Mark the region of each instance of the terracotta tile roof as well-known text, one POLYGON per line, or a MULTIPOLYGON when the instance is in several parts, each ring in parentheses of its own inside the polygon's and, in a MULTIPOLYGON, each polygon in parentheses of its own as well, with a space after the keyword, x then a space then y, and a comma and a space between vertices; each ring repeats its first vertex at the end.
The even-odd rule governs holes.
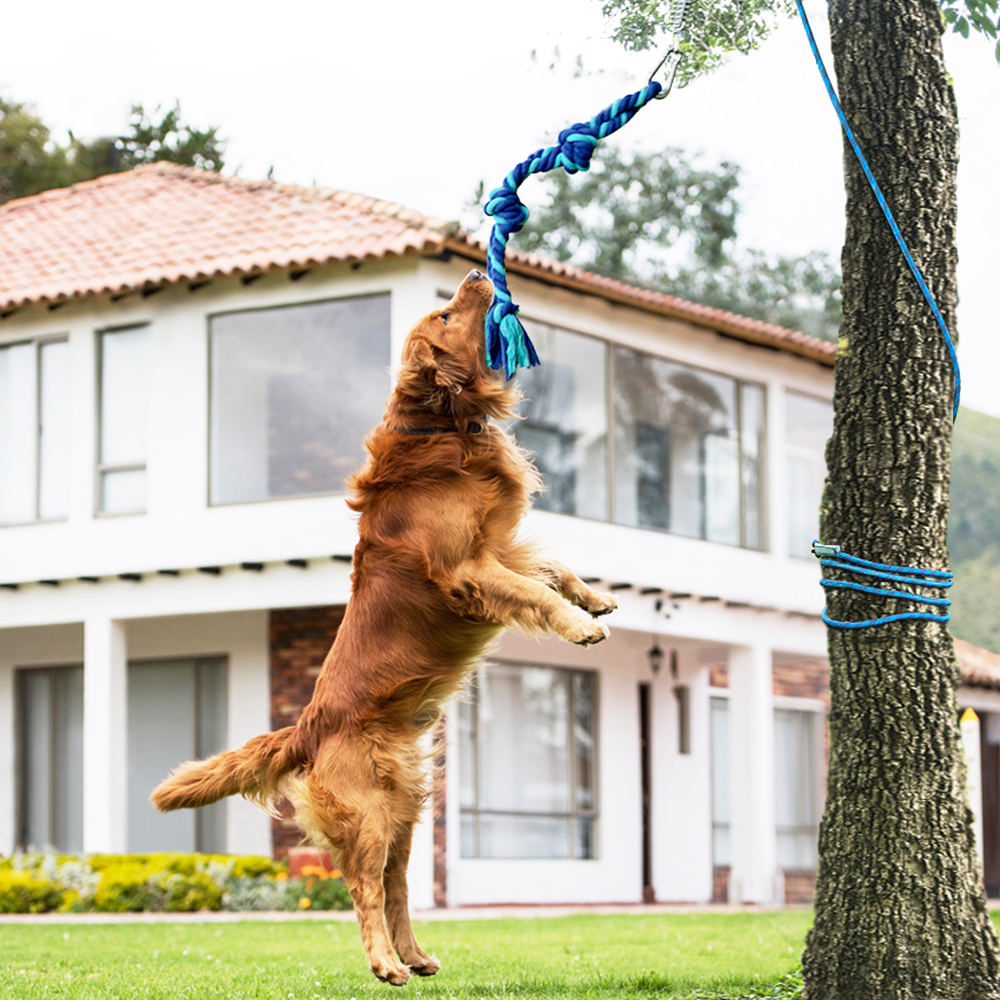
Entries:
POLYGON ((8 311, 26 304, 55 302, 225 276, 298 269, 324 264, 439 251, 446 235, 456 227, 396 205, 341 191, 248 181, 164 163, 147 166, 0 205, 0 310, 8 311))
MULTIPOLYGON (((381 200, 341 191, 244 180, 163 163, 159 163, 0 205, 0 315, 34 304, 46 304, 220 278, 416 254, 435 255, 447 250, 485 262, 486 247, 460 231, 456 225, 381 200)), ((508 270, 704 327, 751 342, 807 357, 832 366, 836 347, 826 341, 770 324, 594 275, 573 266, 511 249, 507 255, 508 270)))
POLYGON ((979 647, 955 637, 954 644, 957 659, 960 666, 963 684, 971 687, 1000 689, 1000 655, 979 647))

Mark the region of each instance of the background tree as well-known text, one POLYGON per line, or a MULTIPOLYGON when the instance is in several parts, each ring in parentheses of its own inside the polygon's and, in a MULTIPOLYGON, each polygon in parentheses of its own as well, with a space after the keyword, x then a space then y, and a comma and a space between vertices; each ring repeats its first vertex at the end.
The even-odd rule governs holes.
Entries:
POLYGON ((0 203, 51 188, 65 186, 68 182, 66 151, 52 142, 49 130, 28 105, 0 98, 0 203))
MULTIPOLYGON (((808 1000, 985 1000, 1000 997, 1000 958, 975 855, 956 720, 958 674, 949 633, 939 622, 903 621, 872 629, 828 630, 831 673, 830 752, 826 808, 821 825, 815 923, 807 942, 803 970, 808 1000)), ((845 147, 847 232, 843 256, 843 322, 836 368, 834 432, 827 449, 828 476, 821 514, 824 540, 871 561, 935 569, 946 569, 953 374, 941 333, 908 270, 853 154, 845 147)), ((829 0, 831 35, 840 96, 845 112, 950 327, 954 330, 957 114, 940 47, 944 23, 996 37, 996 0, 881 0, 829 0)), ((656 28, 636 36, 634 19, 665 20, 659 4, 645 0, 609 0, 603 10, 631 24, 632 38, 652 42, 656 28)), ((840 590, 829 597, 831 617, 851 622, 878 616, 868 596, 840 590)), ((699 43, 721 51, 739 46, 740 27, 722 21, 716 35, 699 43)), ((732 15, 735 4, 696 3, 732 15)), ((779 13, 787 3, 755 4, 779 13)))
POLYGON ((223 168, 225 141, 218 136, 218 127, 201 130, 183 122, 179 103, 164 113, 158 106, 151 116, 140 103, 132 106, 126 130, 120 135, 82 141, 70 132, 68 144, 60 144, 52 138, 51 132, 30 105, 0 98, 0 203, 87 180, 106 174, 124 171, 146 163, 167 161, 197 168, 219 171, 223 168))
MULTIPOLYGON (((546 180, 547 201, 533 211, 517 240, 518 248, 550 255, 605 276, 658 289, 668 293, 835 340, 840 320, 839 272, 826 254, 817 252, 801 257, 790 257, 737 246, 739 167, 727 162, 707 167, 675 147, 653 152, 628 152, 610 144, 595 158, 588 172, 572 176, 556 170, 546 180)), ((481 190, 473 202, 477 208, 482 203, 481 190)))

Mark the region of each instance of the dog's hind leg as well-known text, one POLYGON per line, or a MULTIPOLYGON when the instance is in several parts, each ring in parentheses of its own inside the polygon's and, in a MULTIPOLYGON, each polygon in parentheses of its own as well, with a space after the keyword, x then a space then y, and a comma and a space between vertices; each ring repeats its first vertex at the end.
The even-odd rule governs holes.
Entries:
POLYGON ((413 823, 408 821, 400 827, 390 848, 384 873, 385 901, 385 915, 390 937, 399 956, 412 972, 422 976, 432 976, 440 970, 441 964, 437 959, 428 955, 421 949, 414 936, 409 914, 407 879, 407 870, 412 839, 413 823))
POLYGON ((386 921, 386 897, 383 879, 395 826, 388 792, 379 785, 368 757, 357 745, 346 741, 329 747, 312 771, 300 785, 289 787, 290 797, 296 807, 296 819, 313 843, 331 850, 345 877, 354 905, 369 966, 377 978, 395 985, 403 985, 409 980, 409 970, 396 958, 386 921), (335 794, 329 767, 329 760, 337 755, 345 765, 335 794))

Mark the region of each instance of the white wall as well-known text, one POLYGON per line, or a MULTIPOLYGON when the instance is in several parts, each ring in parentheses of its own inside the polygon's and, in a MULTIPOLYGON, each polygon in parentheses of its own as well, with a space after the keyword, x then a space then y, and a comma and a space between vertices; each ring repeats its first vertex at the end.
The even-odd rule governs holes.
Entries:
MULTIPOLYGON (((25 581, 24 592, 0 591, 0 627, 18 623, 34 581, 259 561, 328 557, 354 548, 354 522, 341 495, 208 507, 208 318, 216 312, 386 292, 391 293, 391 353, 395 364, 408 328, 459 283, 471 263, 455 258, 450 263, 410 259, 317 270, 293 283, 281 275, 266 276, 245 288, 236 278, 213 282, 193 292, 177 287, 145 299, 131 295, 117 303, 101 299, 67 305, 56 312, 26 311, 0 323, 0 345, 30 336, 69 334, 72 361, 72 459, 69 518, 66 522, 0 527, 0 583, 25 581), (149 503, 147 515, 109 517, 94 516, 94 489, 97 332, 102 327, 151 322, 155 374, 150 402, 149 503)), ((768 390, 767 512, 771 549, 757 552, 649 531, 548 514, 535 515, 530 526, 556 551, 574 555, 583 573, 798 611, 816 610, 821 602, 816 565, 785 554, 782 461, 784 387, 829 397, 833 372, 801 358, 759 348, 682 323, 517 277, 517 293, 525 316, 764 384, 768 390)), ((44 606, 56 608, 55 594, 46 591, 44 606)), ((32 609, 30 621, 43 621, 45 616, 32 609)))

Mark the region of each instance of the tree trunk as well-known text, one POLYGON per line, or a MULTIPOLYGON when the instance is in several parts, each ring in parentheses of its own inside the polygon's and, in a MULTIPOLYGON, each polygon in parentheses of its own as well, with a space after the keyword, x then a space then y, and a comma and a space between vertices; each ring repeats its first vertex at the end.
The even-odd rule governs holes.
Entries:
MULTIPOLYGON (((975 856, 957 722, 958 671, 949 633, 939 622, 904 621, 860 630, 829 629, 831 676, 830 751, 826 810, 821 823, 815 921, 803 959, 808 1000, 996 1000, 1000 995, 1000 959, 975 856)), ((834 432, 827 449, 828 477, 822 512, 822 540, 861 558, 896 565, 945 570, 953 376, 943 337, 908 268, 846 140, 847 225, 843 261, 843 328, 836 368, 834 432)), ((845 113, 950 328, 954 329, 957 123, 953 96, 943 63, 938 0, 830 0, 830 17, 836 73, 845 113)), ((827 591, 831 618, 852 621, 923 608, 849 591, 827 591)))

